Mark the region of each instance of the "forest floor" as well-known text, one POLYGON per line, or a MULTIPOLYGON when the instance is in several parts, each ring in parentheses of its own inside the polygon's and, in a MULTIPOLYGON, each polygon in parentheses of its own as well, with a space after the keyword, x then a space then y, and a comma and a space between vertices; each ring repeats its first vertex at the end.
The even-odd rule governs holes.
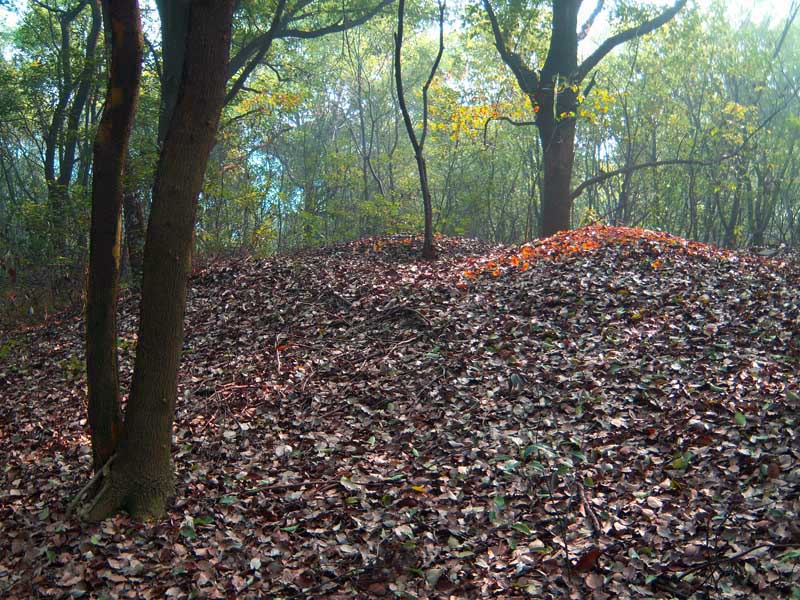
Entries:
MULTIPOLYGON (((97 598, 799 598, 800 587, 800 264, 747 257, 651 231, 593 226, 520 247, 498 247, 467 240, 439 238, 437 263, 418 262, 416 240, 384 237, 271 260, 244 259, 207 267, 192 277, 174 440, 178 486, 176 503, 161 522, 144 525, 121 515, 96 525, 65 518, 66 507, 90 476, 81 318, 76 316, 0 337, 0 598, 76 597, 97 598)), ((121 304, 120 362, 128 380, 135 343, 136 302, 128 297, 121 304)))

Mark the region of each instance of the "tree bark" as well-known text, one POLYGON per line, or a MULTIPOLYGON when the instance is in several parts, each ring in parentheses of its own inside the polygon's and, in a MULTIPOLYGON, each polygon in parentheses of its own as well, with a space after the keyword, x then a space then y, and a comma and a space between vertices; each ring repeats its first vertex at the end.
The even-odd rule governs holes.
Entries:
POLYGON ((159 145, 163 144, 177 100, 180 86, 186 47, 186 38, 191 0, 157 0, 156 4, 160 17, 162 40, 162 58, 163 68, 161 78, 161 98, 158 127, 158 139, 159 145))
POLYGON ((542 150, 543 178, 540 234, 545 237, 571 228, 572 199, 570 194, 574 157, 574 146, 576 129, 575 112, 577 104, 575 92, 568 88, 557 91, 558 83, 555 79, 550 86, 542 87, 534 97, 540 109, 536 119, 542 150))
POLYGON ((87 511, 87 516, 93 520, 101 519, 122 508, 138 518, 152 519, 161 517, 174 490, 174 480, 171 445, 188 276, 191 268, 192 245, 198 195, 201 189, 207 160, 214 141, 224 96, 234 0, 194 0, 189 11, 183 74, 176 104, 166 133, 157 171, 144 256, 142 299, 137 351, 130 398, 116 457, 103 488, 87 511))
POLYGON ((136 0, 116 1, 106 0, 110 29, 107 34, 112 40, 110 72, 104 110, 95 139, 93 168, 89 279, 87 292, 86 349, 88 396, 88 418, 92 443, 94 469, 99 470, 116 451, 121 425, 116 338, 116 319, 121 247, 121 215, 123 184, 123 167, 140 88, 142 47, 140 14, 136 0))

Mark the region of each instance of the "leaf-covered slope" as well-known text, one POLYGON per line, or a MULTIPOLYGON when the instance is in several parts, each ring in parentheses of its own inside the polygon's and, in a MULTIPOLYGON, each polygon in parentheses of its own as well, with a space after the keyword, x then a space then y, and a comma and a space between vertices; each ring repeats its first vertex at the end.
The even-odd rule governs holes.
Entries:
MULTIPOLYGON (((2 445, 7 458, 0 498, 0 590, 14 596, 58 596, 79 590, 116 596, 295 597, 547 598, 576 597, 781 597, 799 587, 800 445, 797 432, 800 348, 798 267, 752 259, 649 231, 594 226, 519 248, 494 248, 463 240, 439 239, 440 262, 418 263, 411 239, 368 239, 332 249, 265 261, 246 260, 212 267, 193 277, 176 430, 179 499, 168 520, 147 529, 120 516, 97 527, 62 521, 64 507, 90 473, 82 392, 80 322, 64 321, 3 341, 6 356, 0 368, 2 445)), ((132 301, 123 305, 122 356, 127 368, 135 345, 132 301)))

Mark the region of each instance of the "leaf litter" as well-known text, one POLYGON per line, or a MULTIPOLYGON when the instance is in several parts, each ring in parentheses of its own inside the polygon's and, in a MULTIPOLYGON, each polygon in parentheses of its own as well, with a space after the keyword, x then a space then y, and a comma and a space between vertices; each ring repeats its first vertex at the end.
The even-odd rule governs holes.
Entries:
MULTIPOLYGON (((81 318, 71 317, 0 337, 0 441, 5 459, 0 497, 0 597, 212 598, 771 598, 800 596, 800 447, 797 424, 800 401, 800 269, 796 262, 752 258, 652 231, 594 226, 517 247, 499 247, 472 240, 438 238, 439 261, 418 262, 419 239, 404 237, 374 238, 270 260, 243 259, 210 265, 192 275, 174 440, 178 486, 176 502, 163 521, 144 525, 121 515, 93 525, 65 518, 66 506, 90 475, 91 458, 86 428, 81 318)), ((135 345, 136 301, 126 296, 120 306, 120 358, 125 381, 129 379, 135 345)))

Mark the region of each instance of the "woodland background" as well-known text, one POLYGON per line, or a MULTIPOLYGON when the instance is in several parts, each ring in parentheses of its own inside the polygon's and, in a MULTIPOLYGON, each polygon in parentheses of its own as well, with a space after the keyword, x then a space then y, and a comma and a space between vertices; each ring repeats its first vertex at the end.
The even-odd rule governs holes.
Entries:
MULTIPOLYGON (((797 154, 800 61, 797 26, 762 9, 735 18, 725 2, 686 6, 676 18, 650 35, 622 45, 600 65, 579 100, 572 225, 604 222, 661 229, 685 237, 729 247, 799 244, 800 240, 800 164, 797 154), (624 171, 647 163, 667 165, 624 171)), ((196 256, 203 257, 248 253, 265 256, 380 234, 419 232, 423 225, 418 176, 398 106, 392 71, 394 7, 354 2, 345 18, 339 6, 317 2, 294 32, 289 25, 257 60, 236 65, 237 53, 267 28, 273 9, 268 2, 242 2, 235 17, 231 72, 242 66, 249 75, 243 86, 231 77, 218 136, 208 164, 196 228, 196 256), (328 23, 345 22, 363 18, 363 25, 336 32, 328 23)), ((0 51, 0 283, 12 314, 40 318, 81 291, 87 257, 92 145, 106 87, 106 59, 99 8, 88 2, 55 0, 51 2, 6 3, 0 51)), ((446 7, 445 55, 429 92, 429 132, 426 150, 436 232, 512 244, 535 238, 540 224, 541 152, 530 104, 497 54, 483 10, 460 4, 446 7)), ((141 100, 126 167, 125 260, 130 272, 138 272, 159 141, 159 108, 163 61, 156 7, 144 4, 146 47, 141 100)), ((407 6, 403 64, 409 109, 419 123, 422 87, 438 48, 435 7, 414 1, 407 6)), ((535 65, 544 55, 549 11, 511 3, 506 18, 518 51, 535 65)), ((638 22, 660 8, 636 3, 618 3, 596 38, 638 22)))

